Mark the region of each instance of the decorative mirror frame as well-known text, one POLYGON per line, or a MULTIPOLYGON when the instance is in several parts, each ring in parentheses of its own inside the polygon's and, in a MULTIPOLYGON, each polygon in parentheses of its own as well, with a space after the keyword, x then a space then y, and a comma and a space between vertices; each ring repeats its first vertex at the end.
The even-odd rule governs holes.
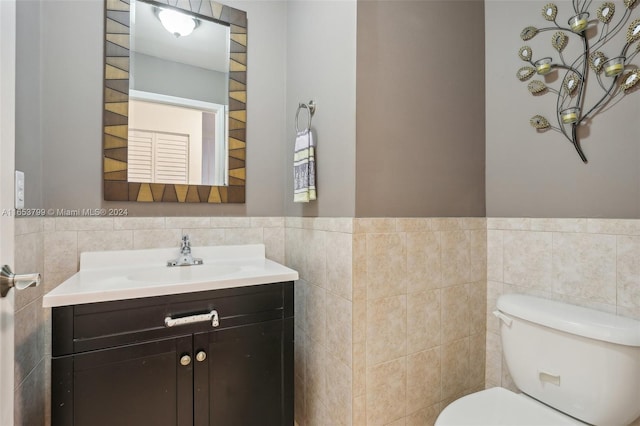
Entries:
POLYGON ((128 146, 128 130, 130 9, 129 0, 105 0, 104 90, 103 141, 103 166, 104 200, 111 201, 214 203, 244 203, 246 175, 246 120, 247 26, 246 12, 209 0, 178 0, 144 1, 162 6, 167 6, 189 12, 195 16, 205 18, 230 27, 230 44, 228 130, 229 186, 146 183, 128 182, 127 162, 128 146))

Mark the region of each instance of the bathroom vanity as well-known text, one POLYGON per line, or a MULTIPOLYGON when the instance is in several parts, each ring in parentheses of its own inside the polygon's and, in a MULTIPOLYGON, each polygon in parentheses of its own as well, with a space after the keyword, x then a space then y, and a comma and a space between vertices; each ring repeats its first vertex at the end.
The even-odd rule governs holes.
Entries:
POLYGON ((121 252, 83 253, 79 272, 44 297, 44 305, 52 307, 52 426, 151 425, 157 426, 216 425, 293 425, 293 280, 298 278, 297 272, 264 258, 264 246, 241 246, 194 248, 194 253, 202 257, 205 264, 170 268, 151 262, 151 258, 167 261, 177 250, 148 250, 121 252), (113 262, 115 255, 117 268, 105 267, 105 262, 113 262))

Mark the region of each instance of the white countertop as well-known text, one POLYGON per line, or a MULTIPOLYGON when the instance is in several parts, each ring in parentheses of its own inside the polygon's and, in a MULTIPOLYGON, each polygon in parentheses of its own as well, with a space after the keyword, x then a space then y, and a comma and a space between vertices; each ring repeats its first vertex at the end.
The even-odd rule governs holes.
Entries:
POLYGON ((203 265, 166 267, 167 260, 178 258, 179 252, 178 248, 92 252, 81 253, 80 270, 53 290, 43 297, 43 307, 53 307, 167 295, 298 280, 298 272, 266 258, 264 244, 251 245, 192 247, 193 258, 203 258, 203 265))

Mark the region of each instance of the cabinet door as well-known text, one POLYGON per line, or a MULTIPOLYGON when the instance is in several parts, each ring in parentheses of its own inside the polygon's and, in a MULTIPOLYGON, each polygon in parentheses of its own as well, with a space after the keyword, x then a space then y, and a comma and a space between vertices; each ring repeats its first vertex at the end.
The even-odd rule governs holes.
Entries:
POLYGON ((180 364, 180 358, 185 355, 192 357, 192 336, 186 336, 85 353, 53 360, 60 375, 65 370, 71 370, 69 377, 72 387, 68 392, 58 393, 72 395, 71 407, 67 407, 66 416, 63 411, 56 414, 57 407, 53 408, 53 425, 76 426, 138 426, 142 425, 167 426, 191 426, 193 422, 193 361, 186 365, 180 364))
POLYGON ((194 354, 206 350, 207 362, 196 362, 194 376, 194 409, 196 426, 277 426, 293 424, 293 318, 283 319, 215 331, 194 336, 194 354))

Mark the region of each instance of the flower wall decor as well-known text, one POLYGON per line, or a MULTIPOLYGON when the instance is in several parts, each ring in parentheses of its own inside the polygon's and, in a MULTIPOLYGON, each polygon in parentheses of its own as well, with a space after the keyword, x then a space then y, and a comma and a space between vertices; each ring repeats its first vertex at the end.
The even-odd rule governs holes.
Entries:
POLYGON ((640 0, 624 0, 624 10, 618 13, 619 18, 614 19, 617 6, 611 2, 603 2, 593 14, 596 19, 589 19, 592 15, 588 10, 592 3, 592 0, 572 0, 571 17, 565 26, 558 24, 558 7, 552 3, 546 4, 542 10, 542 18, 554 25, 541 28, 526 26, 519 35, 524 42, 551 31, 551 46, 556 51, 553 56, 535 57, 531 47, 527 45, 521 47, 518 52, 520 59, 529 64, 518 69, 516 75, 519 80, 524 82, 536 75, 543 77, 557 72, 557 78, 551 80, 559 82, 559 88, 549 87, 547 82, 535 79, 530 81, 527 86, 530 93, 536 97, 551 93, 556 95, 556 126, 551 125, 552 121, 541 115, 535 115, 530 120, 530 124, 538 131, 554 130, 563 134, 573 145, 583 162, 588 163, 578 139, 577 129, 591 117, 600 111, 613 100, 631 92, 640 80, 640 69, 631 63, 640 51, 640 18, 634 20, 627 26, 635 7, 640 0), (577 38, 582 44, 582 53, 572 61, 567 61, 563 54, 570 38, 577 38), (586 105, 585 95, 588 81, 596 80, 602 95, 592 104, 586 105), (604 52, 616 35, 627 27, 622 47, 613 55, 607 56, 604 52))

